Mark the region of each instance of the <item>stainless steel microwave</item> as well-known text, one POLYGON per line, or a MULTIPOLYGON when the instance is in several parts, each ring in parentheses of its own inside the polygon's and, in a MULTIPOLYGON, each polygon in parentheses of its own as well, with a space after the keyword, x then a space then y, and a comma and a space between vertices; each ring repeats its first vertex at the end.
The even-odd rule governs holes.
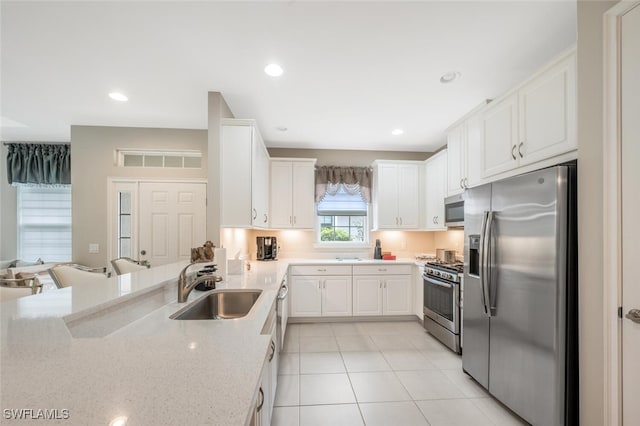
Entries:
POLYGON ((444 202, 445 206, 445 225, 448 227, 464 227, 464 201, 463 194, 456 195, 445 198, 444 202))

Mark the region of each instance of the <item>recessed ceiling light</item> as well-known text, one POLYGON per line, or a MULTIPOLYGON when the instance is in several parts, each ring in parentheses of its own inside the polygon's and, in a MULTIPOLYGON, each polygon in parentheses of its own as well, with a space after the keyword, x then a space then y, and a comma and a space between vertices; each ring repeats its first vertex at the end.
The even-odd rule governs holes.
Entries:
POLYGON ((282 75, 283 74, 283 70, 279 65, 275 64, 269 64, 264 68, 264 72, 268 75, 273 77, 277 77, 282 75))
POLYGON ((401 129, 395 129, 390 133, 395 136, 403 134, 405 132, 401 129))
POLYGON ((461 73, 456 71, 449 71, 441 76, 440 81, 441 83, 446 84, 450 83, 456 80, 461 77, 461 73))
POLYGON ((117 92, 112 92, 108 94, 110 98, 117 101, 124 102, 128 101, 128 97, 125 95, 121 93, 117 92))
POLYGON ((284 132, 288 131, 288 128, 284 126, 278 126, 276 129, 279 131, 284 132))

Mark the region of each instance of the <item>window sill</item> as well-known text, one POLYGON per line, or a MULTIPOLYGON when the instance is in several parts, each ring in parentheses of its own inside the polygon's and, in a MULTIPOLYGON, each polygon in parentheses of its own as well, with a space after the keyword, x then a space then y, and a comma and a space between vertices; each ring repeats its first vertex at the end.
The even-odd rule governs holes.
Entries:
POLYGON ((314 249, 318 249, 337 250, 335 249, 344 250, 356 250, 369 249, 373 246, 369 243, 355 242, 317 242, 313 244, 314 249))

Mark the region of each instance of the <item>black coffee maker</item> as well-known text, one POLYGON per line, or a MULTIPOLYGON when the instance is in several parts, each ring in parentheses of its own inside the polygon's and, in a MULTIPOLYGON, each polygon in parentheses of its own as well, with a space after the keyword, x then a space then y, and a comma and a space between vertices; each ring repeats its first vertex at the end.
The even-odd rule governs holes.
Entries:
POLYGON ((257 254, 256 259, 264 261, 277 259, 277 241, 276 237, 262 236, 257 236, 257 254))

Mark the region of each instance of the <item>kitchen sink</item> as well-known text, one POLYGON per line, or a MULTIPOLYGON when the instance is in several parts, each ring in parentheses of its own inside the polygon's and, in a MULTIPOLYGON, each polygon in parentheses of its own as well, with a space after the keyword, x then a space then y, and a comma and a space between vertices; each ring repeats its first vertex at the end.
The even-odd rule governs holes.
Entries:
POLYGON ((254 305, 263 290, 224 289, 226 290, 214 290, 205 296, 170 316, 171 319, 178 320, 219 320, 240 318, 246 316, 254 305))

